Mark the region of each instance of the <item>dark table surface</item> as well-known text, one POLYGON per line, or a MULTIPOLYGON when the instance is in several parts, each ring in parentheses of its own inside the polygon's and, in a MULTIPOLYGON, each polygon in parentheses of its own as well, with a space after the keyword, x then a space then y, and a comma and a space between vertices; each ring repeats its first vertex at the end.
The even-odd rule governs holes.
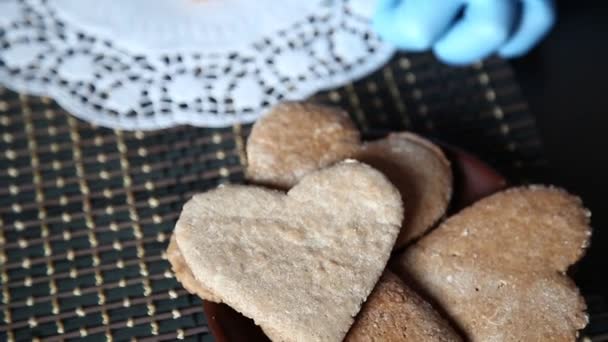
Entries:
POLYGON ((545 155, 549 163, 548 174, 542 176, 542 180, 560 185, 581 196, 585 203, 592 211, 592 225, 594 229, 592 245, 575 276, 584 293, 608 295, 608 278, 603 270, 608 270, 608 202, 605 198, 608 187, 608 155, 605 150, 608 145, 608 112, 608 96, 605 83, 608 79, 608 47, 607 43, 608 23, 608 1, 563 1, 558 3, 558 21, 554 29, 544 42, 525 58, 512 61, 516 76, 521 85, 524 96, 528 101, 532 112, 537 118, 537 125, 544 144, 545 155))

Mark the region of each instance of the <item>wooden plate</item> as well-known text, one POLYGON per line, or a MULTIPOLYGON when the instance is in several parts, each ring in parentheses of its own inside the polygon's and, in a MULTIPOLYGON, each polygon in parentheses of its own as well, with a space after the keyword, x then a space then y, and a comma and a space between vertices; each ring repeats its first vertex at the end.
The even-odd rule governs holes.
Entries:
MULTIPOLYGON (((454 192, 449 212, 453 213, 484 197, 504 188, 508 182, 498 172, 474 156, 458 148, 440 144, 451 162, 454 175, 454 192)), ((217 342, 239 342, 243 341, 254 342, 269 340, 258 326, 254 324, 252 320, 245 317, 231 308, 227 305, 204 301, 203 305, 208 321, 208 325, 217 342)))

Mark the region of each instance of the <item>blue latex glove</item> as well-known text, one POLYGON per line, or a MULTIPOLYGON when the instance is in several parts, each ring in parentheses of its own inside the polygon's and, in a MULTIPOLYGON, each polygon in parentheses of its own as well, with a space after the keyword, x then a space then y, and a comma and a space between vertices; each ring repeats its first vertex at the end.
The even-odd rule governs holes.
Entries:
POLYGON ((380 0, 373 21, 374 28, 383 39, 406 51, 421 51, 432 49, 439 59, 449 64, 468 64, 484 58, 496 52, 503 57, 516 57, 527 53, 539 40, 545 36, 553 25, 555 20, 554 0, 380 0), (464 11, 462 17, 456 18, 462 9, 464 11))

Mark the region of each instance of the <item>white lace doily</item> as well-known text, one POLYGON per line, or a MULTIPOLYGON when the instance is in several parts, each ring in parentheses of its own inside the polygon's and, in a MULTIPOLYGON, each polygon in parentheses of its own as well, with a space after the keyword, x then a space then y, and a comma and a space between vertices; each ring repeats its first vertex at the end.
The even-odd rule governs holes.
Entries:
POLYGON ((379 40, 371 31, 369 20, 375 0, 327 0, 323 1, 277 0, 0 0, 0 82, 17 91, 50 96, 74 115, 100 125, 125 129, 154 129, 181 124, 214 127, 254 121, 269 106, 281 100, 304 98, 319 90, 337 86, 364 75, 381 66, 393 54, 393 48, 379 40))

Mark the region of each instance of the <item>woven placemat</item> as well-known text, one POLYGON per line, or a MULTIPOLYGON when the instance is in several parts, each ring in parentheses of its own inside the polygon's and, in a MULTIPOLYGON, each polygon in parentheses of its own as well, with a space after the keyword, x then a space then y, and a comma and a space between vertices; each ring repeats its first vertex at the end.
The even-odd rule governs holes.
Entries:
MULTIPOLYGON (((64 339, 121 340, 171 340, 178 339, 211 340, 200 300, 188 294, 174 278, 164 252, 171 232, 182 205, 191 195, 222 183, 243 181, 244 145, 250 126, 237 126, 221 129, 182 127, 150 132, 125 132, 96 127, 72 117, 50 99, 22 95, 0 88, 0 323, 0 340, 64 339)), ((351 113, 366 136, 391 130, 409 129, 465 148, 477 154, 516 182, 532 178, 544 164, 535 125, 507 64, 498 58, 471 67, 454 69, 443 66, 426 54, 397 56, 385 68, 361 81, 315 96, 316 100, 340 105, 351 113)))

